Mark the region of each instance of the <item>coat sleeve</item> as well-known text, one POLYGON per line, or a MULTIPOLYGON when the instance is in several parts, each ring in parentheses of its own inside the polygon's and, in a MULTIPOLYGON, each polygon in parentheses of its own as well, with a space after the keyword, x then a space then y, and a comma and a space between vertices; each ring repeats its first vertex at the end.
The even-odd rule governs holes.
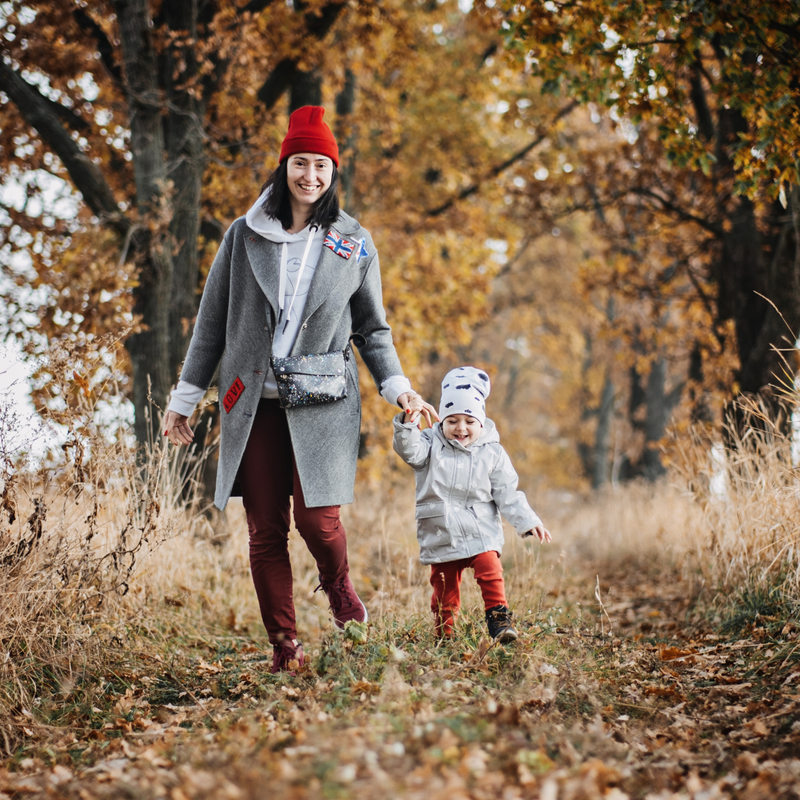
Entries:
POLYGON ((394 346, 390 327, 387 322, 383 303, 379 259, 375 252, 367 266, 365 276, 359 288, 350 301, 352 320, 352 332, 356 335, 356 345, 380 392, 383 381, 390 376, 403 374, 401 366, 394 346))
POLYGON ((429 460, 432 441, 429 435, 423 436, 416 423, 403 423, 404 413, 399 413, 393 420, 394 431, 393 440, 393 448, 404 461, 415 469, 419 469, 425 466, 429 460))
POLYGON ((493 500, 503 516, 515 529, 520 536, 542 524, 541 520, 529 505, 523 492, 518 490, 518 476, 506 451, 500 445, 500 456, 490 475, 493 500))
POLYGON ((225 349, 230 286, 231 260, 229 233, 224 239, 215 257, 205 285, 193 333, 181 375, 181 380, 205 390, 210 384, 225 349))

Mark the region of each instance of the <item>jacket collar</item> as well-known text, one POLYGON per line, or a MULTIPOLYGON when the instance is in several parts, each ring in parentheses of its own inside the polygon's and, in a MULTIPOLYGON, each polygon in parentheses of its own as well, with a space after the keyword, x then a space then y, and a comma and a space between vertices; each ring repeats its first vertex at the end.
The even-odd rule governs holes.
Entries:
POLYGON ((332 227, 338 232, 344 235, 348 235, 356 233, 361 227, 357 220, 356 220, 345 212, 340 210, 339 217, 332 227))

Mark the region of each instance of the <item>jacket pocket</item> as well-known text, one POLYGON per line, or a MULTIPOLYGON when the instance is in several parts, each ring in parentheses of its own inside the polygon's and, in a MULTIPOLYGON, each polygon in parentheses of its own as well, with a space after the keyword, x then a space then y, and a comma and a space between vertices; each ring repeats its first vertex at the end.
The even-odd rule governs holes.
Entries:
POLYGON ((417 505, 415 514, 417 522, 417 530, 419 543, 422 548, 452 547, 452 538, 447 525, 447 511, 445 502, 430 502, 417 505))
POLYGON ((476 502, 470 508, 471 516, 477 529, 475 535, 481 537, 485 544, 492 541, 502 536, 502 523, 499 510, 494 502, 476 502))
POLYGON ((493 519, 497 517, 499 513, 499 511, 495 503, 491 502, 480 502, 472 504, 471 508, 472 511, 478 519, 493 519))

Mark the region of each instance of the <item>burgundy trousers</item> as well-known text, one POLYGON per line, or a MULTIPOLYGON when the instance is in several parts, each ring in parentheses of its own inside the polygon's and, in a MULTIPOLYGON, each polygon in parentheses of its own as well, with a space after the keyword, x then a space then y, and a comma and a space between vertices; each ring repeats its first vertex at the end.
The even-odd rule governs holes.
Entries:
POLYGON ((507 606, 502 567, 499 554, 495 551, 489 551, 474 556, 441 563, 432 564, 430 582, 433 589, 431 607, 436 619, 436 630, 438 635, 450 635, 461 604, 461 594, 460 590, 463 571, 468 568, 472 568, 487 610, 498 605, 507 606))
POLYGON ((332 584, 348 572, 346 535, 339 516, 340 506, 306 508, 295 463, 285 410, 280 407, 278 400, 262 399, 259 404, 250 435, 240 466, 238 476, 248 523, 250 567, 263 621, 271 643, 277 645, 286 638, 297 639, 291 565, 288 547, 288 537, 290 525, 290 499, 294 497, 294 523, 316 562, 321 582, 332 584))

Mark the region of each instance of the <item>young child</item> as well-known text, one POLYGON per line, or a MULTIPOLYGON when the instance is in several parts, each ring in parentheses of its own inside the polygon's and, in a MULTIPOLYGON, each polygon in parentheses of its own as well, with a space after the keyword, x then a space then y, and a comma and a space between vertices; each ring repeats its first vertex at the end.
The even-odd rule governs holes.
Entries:
POLYGON ((506 598, 500 556, 504 540, 500 513, 513 525, 522 538, 536 536, 542 543, 551 541, 551 537, 521 491, 517 490, 518 478, 492 421, 486 418, 485 401, 491 390, 487 373, 470 366, 450 370, 443 380, 439 414, 441 422, 421 432, 418 425, 422 402, 412 402, 409 413, 398 414, 394 419, 393 449, 415 470, 417 531, 422 563, 431 565, 432 607, 435 617, 437 635, 450 638, 460 605, 460 587, 463 570, 472 568, 482 593, 490 636, 502 643, 518 639, 506 598))

